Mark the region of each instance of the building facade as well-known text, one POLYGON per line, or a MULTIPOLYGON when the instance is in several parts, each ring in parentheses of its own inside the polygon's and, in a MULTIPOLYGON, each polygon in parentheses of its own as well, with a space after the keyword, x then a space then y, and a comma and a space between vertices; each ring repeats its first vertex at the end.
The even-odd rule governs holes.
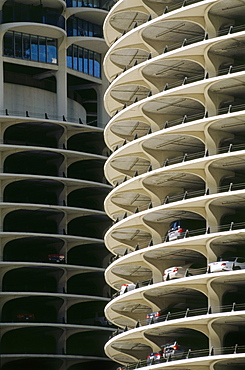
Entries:
POLYGON ((1 3, 0 46, 0 93, 1 161, 0 186, 1 192, 0 269, 1 273, 0 308, 0 369, 5 370, 76 370, 111 369, 114 363, 104 355, 104 345, 113 329, 104 316, 104 307, 112 294, 104 279, 104 271, 111 256, 103 243, 104 234, 111 222, 103 208, 104 199, 111 188, 103 174, 103 166, 108 154, 103 138, 103 129, 108 119, 103 107, 102 99, 107 83, 101 68, 102 59, 107 49, 102 33, 102 24, 114 1, 98 0, 79 1, 45 0, 41 2, 8 0, 1 3))
POLYGON ((105 130, 105 140, 112 153, 105 166, 106 179, 115 187, 105 199, 105 210, 114 223, 105 236, 105 244, 115 258, 106 271, 106 280, 117 292, 105 309, 107 318, 119 327, 105 347, 108 357, 122 364, 122 368, 226 370, 245 368, 245 286, 244 282, 245 270, 245 220, 244 211, 245 189, 244 142, 245 126, 244 83, 245 57, 244 47, 245 37, 245 0, 134 0, 120 0, 110 11, 104 23, 104 35, 109 48, 104 60, 104 71, 110 83, 105 95, 105 107, 111 118, 105 130))

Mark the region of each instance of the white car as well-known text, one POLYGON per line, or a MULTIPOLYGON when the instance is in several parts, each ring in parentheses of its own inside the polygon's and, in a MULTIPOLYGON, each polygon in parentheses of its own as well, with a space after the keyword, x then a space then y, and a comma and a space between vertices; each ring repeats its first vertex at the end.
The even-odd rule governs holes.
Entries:
POLYGON ((136 285, 137 284, 132 283, 130 284, 123 284, 121 287, 120 292, 119 294, 121 295, 127 292, 135 289, 136 285))
POLYGON ((162 346, 163 350, 163 357, 169 359, 171 356, 171 358, 180 359, 185 358, 188 351, 188 348, 181 346, 175 341, 176 342, 165 344, 167 345, 162 346))
POLYGON ((188 271, 188 269, 190 266, 191 265, 186 265, 184 266, 176 266, 168 268, 164 271, 163 278, 164 281, 174 279, 181 278, 186 276, 190 276, 191 275, 188 271))
POLYGON ((215 272, 230 271, 234 270, 245 269, 245 258, 239 257, 229 257, 225 259, 221 257, 219 257, 217 261, 218 262, 213 262, 208 264, 208 272, 215 272))

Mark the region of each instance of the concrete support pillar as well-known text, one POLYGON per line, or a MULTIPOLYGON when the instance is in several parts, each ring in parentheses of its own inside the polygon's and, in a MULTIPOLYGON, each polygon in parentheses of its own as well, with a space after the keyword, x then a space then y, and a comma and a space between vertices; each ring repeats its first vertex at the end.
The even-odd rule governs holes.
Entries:
MULTIPOLYGON (((4 75, 3 60, 2 51, 0 54, 0 112, 1 112, 7 107, 4 107, 4 75)), ((2 33, 0 33, 0 50, 3 50, 3 38, 4 34, 2 33)))
POLYGON ((65 39, 59 41, 58 53, 58 57, 59 69, 56 74, 57 99, 57 114, 60 120, 64 114, 65 118, 67 115, 67 83, 66 62, 66 46, 65 39))

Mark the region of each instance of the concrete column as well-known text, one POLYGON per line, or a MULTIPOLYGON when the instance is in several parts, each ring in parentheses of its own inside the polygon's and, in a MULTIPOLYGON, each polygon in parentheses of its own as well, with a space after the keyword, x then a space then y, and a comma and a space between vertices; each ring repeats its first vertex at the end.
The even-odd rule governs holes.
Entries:
MULTIPOLYGON (((4 75, 3 60, 2 51, 0 54, 0 113, 4 108, 4 75)), ((4 34, 2 32, 0 35, 0 50, 3 50, 3 38, 4 34)))
POLYGON ((59 40, 58 55, 58 59, 59 69, 56 74, 57 99, 56 101, 57 103, 57 114, 60 120, 64 114, 65 118, 67 115, 67 83, 66 62, 66 46, 65 39, 61 40, 59 40))

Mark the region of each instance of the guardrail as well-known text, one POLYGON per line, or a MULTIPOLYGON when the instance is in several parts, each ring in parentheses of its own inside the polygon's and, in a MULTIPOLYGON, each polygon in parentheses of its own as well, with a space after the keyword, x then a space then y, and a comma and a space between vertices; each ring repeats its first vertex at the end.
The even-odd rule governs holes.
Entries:
POLYGON ((0 111, 0 116, 11 116, 15 117, 28 118, 34 118, 47 120, 51 120, 75 123, 81 124, 89 126, 93 126, 95 127, 100 124, 95 120, 85 123, 83 121, 80 117, 74 118, 76 117, 71 117, 63 115, 64 116, 50 114, 46 112, 40 113, 28 111, 20 111, 5 109, 1 110, 0 111))
MULTIPOLYGON (((166 91, 172 88, 174 88, 189 84, 190 83, 206 80, 210 78, 209 74, 202 72, 204 73, 193 76, 189 76, 191 77, 186 76, 183 78, 174 82, 170 83, 166 83, 162 91, 166 91)), ((244 71, 245 69, 245 65, 241 65, 237 66, 230 65, 230 66, 224 69, 217 71, 217 73, 212 75, 211 77, 217 77, 227 75, 238 72, 244 71)), ((130 102, 129 104, 125 103, 121 109, 117 109, 116 112, 112 113, 112 116, 114 116, 121 111, 134 103, 139 102, 137 101, 142 100, 153 95, 153 91, 149 89, 143 96, 143 93, 140 99, 136 96, 135 100, 130 102)), ((181 123, 185 123, 187 120, 187 116, 184 116, 181 122, 181 123)), ((165 122, 164 128, 170 127, 169 126, 169 121, 165 122)), ((208 116, 208 113, 206 112, 204 117, 208 116)), ((232 105, 228 106, 232 108, 232 105)), ((159 93, 158 91, 156 94, 159 93)))
POLYGON ((181 354, 176 353, 172 356, 170 355, 166 358, 161 358, 160 360, 154 361, 154 358, 153 360, 149 362, 146 360, 139 360, 137 363, 124 366, 120 369, 125 370, 131 370, 136 369, 147 366, 151 366, 154 364, 159 363, 163 363, 178 360, 184 360, 186 359, 202 357, 220 355, 237 354, 244 353, 245 355, 245 346, 236 344, 232 346, 216 348, 212 347, 209 349, 202 349, 196 350, 189 349, 185 351, 180 353, 181 354))
MULTIPOLYGON (((212 226, 212 231, 209 225, 205 228, 202 228, 194 230, 189 230, 187 229, 183 235, 182 239, 189 237, 208 234, 213 233, 220 232, 224 232, 236 230, 240 230, 245 229, 245 222, 232 222, 224 225, 212 226)), ((111 259, 111 263, 120 258, 120 257, 121 256, 117 255, 111 259)), ((162 238, 162 242, 168 242, 168 235, 167 235, 162 238)), ((150 247, 154 246, 154 241, 151 239, 149 242, 148 247, 150 247)), ((127 248, 124 253, 124 256, 132 252, 127 248)), ((139 250, 139 244, 136 244, 135 251, 139 250)), ((152 279, 147 281, 152 283, 152 279)))
MULTIPOLYGON (((165 7, 162 14, 165 14, 171 12, 171 11, 179 9, 186 6, 191 5, 195 3, 201 2, 204 0, 183 0, 171 5, 169 5, 165 7)), ((114 41, 111 43, 113 44, 120 38, 132 29, 130 28, 126 29, 125 28, 121 35, 116 37, 114 41)), ((153 15, 151 13, 148 18, 148 22, 149 21, 153 19, 153 15)), ((137 21, 135 21, 134 28, 138 27, 139 25, 137 21)), ((159 15, 161 15, 160 13, 159 15)))
MULTIPOLYGON (((167 196, 162 200, 160 204, 156 202, 152 202, 152 201, 147 204, 140 206, 136 207, 134 214, 135 214, 142 211, 163 205, 176 202, 179 201, 183 201, 187 199, 193 199, 197 197, 212 195, 219 194, 219 193, 228 192, 245 189, 245 183, 237 183, 239 184, 230 183, 230 184, 219 187, 218 187, 216 192, 214 193, 210 193, 210 188, 193 191, 185 191, 184 193, 168 196, 167 196)), ((131 215, 126 212, 121 217, 117 217, 117 218, 114 222, 114 224, 130 216, 131 215)))
MULTIPOLYGON (((154 319, 154 317, 148 319, 142 320, 138 320, 135 326, 135 328, 146 326, 161 322, 166 322, 172 320, 181 319, 198 316, 203 315, 207 315, 221 313, 239 311, 245 310, 245 303, 239 304, 235 302, 228 305, 216 306, 212 306, 194 309, 188 308, 184 310, 177 312, 166 311, 166 312, 154 319)), ((118 328, 112 333, 111 338, 128 330, 127 325, 124 329, 118 328)))
MULTIPOLYGON (((170 45, 165 45, 165 46, 162 53, 164 54, 170 51, 171 51, 199 42, 208 40, 210 38, 209 37, 208 33, 203 33, 203 34, 190 38, 189 39, 185 38, 181 41, 170 45)), ((238 32, 241 32, 245 30, 245 25, 240 25, 236 26, 231 26, 228 28, 222 29, 224 30, 217 31, 216 35, 211 38, 210 39, 212 39, 220 36, 224 36, 238 32)), ((129 69, 139 64, 144 62, 148 59, 152 59, 152 55, 150 52, 146 57, 139 60, 136 59, 133 65, 126 65, 123 71, 122 71, 111 77, 111 81, 113 81, 128 69, 129 69)), ((148 20, 150 21, 153 18, 150 16, 148 20)), ((116 38, 115 42, 119 39, 117 38, 116 38)), ((126 33, 124 31, 123 35, 126 33)))

